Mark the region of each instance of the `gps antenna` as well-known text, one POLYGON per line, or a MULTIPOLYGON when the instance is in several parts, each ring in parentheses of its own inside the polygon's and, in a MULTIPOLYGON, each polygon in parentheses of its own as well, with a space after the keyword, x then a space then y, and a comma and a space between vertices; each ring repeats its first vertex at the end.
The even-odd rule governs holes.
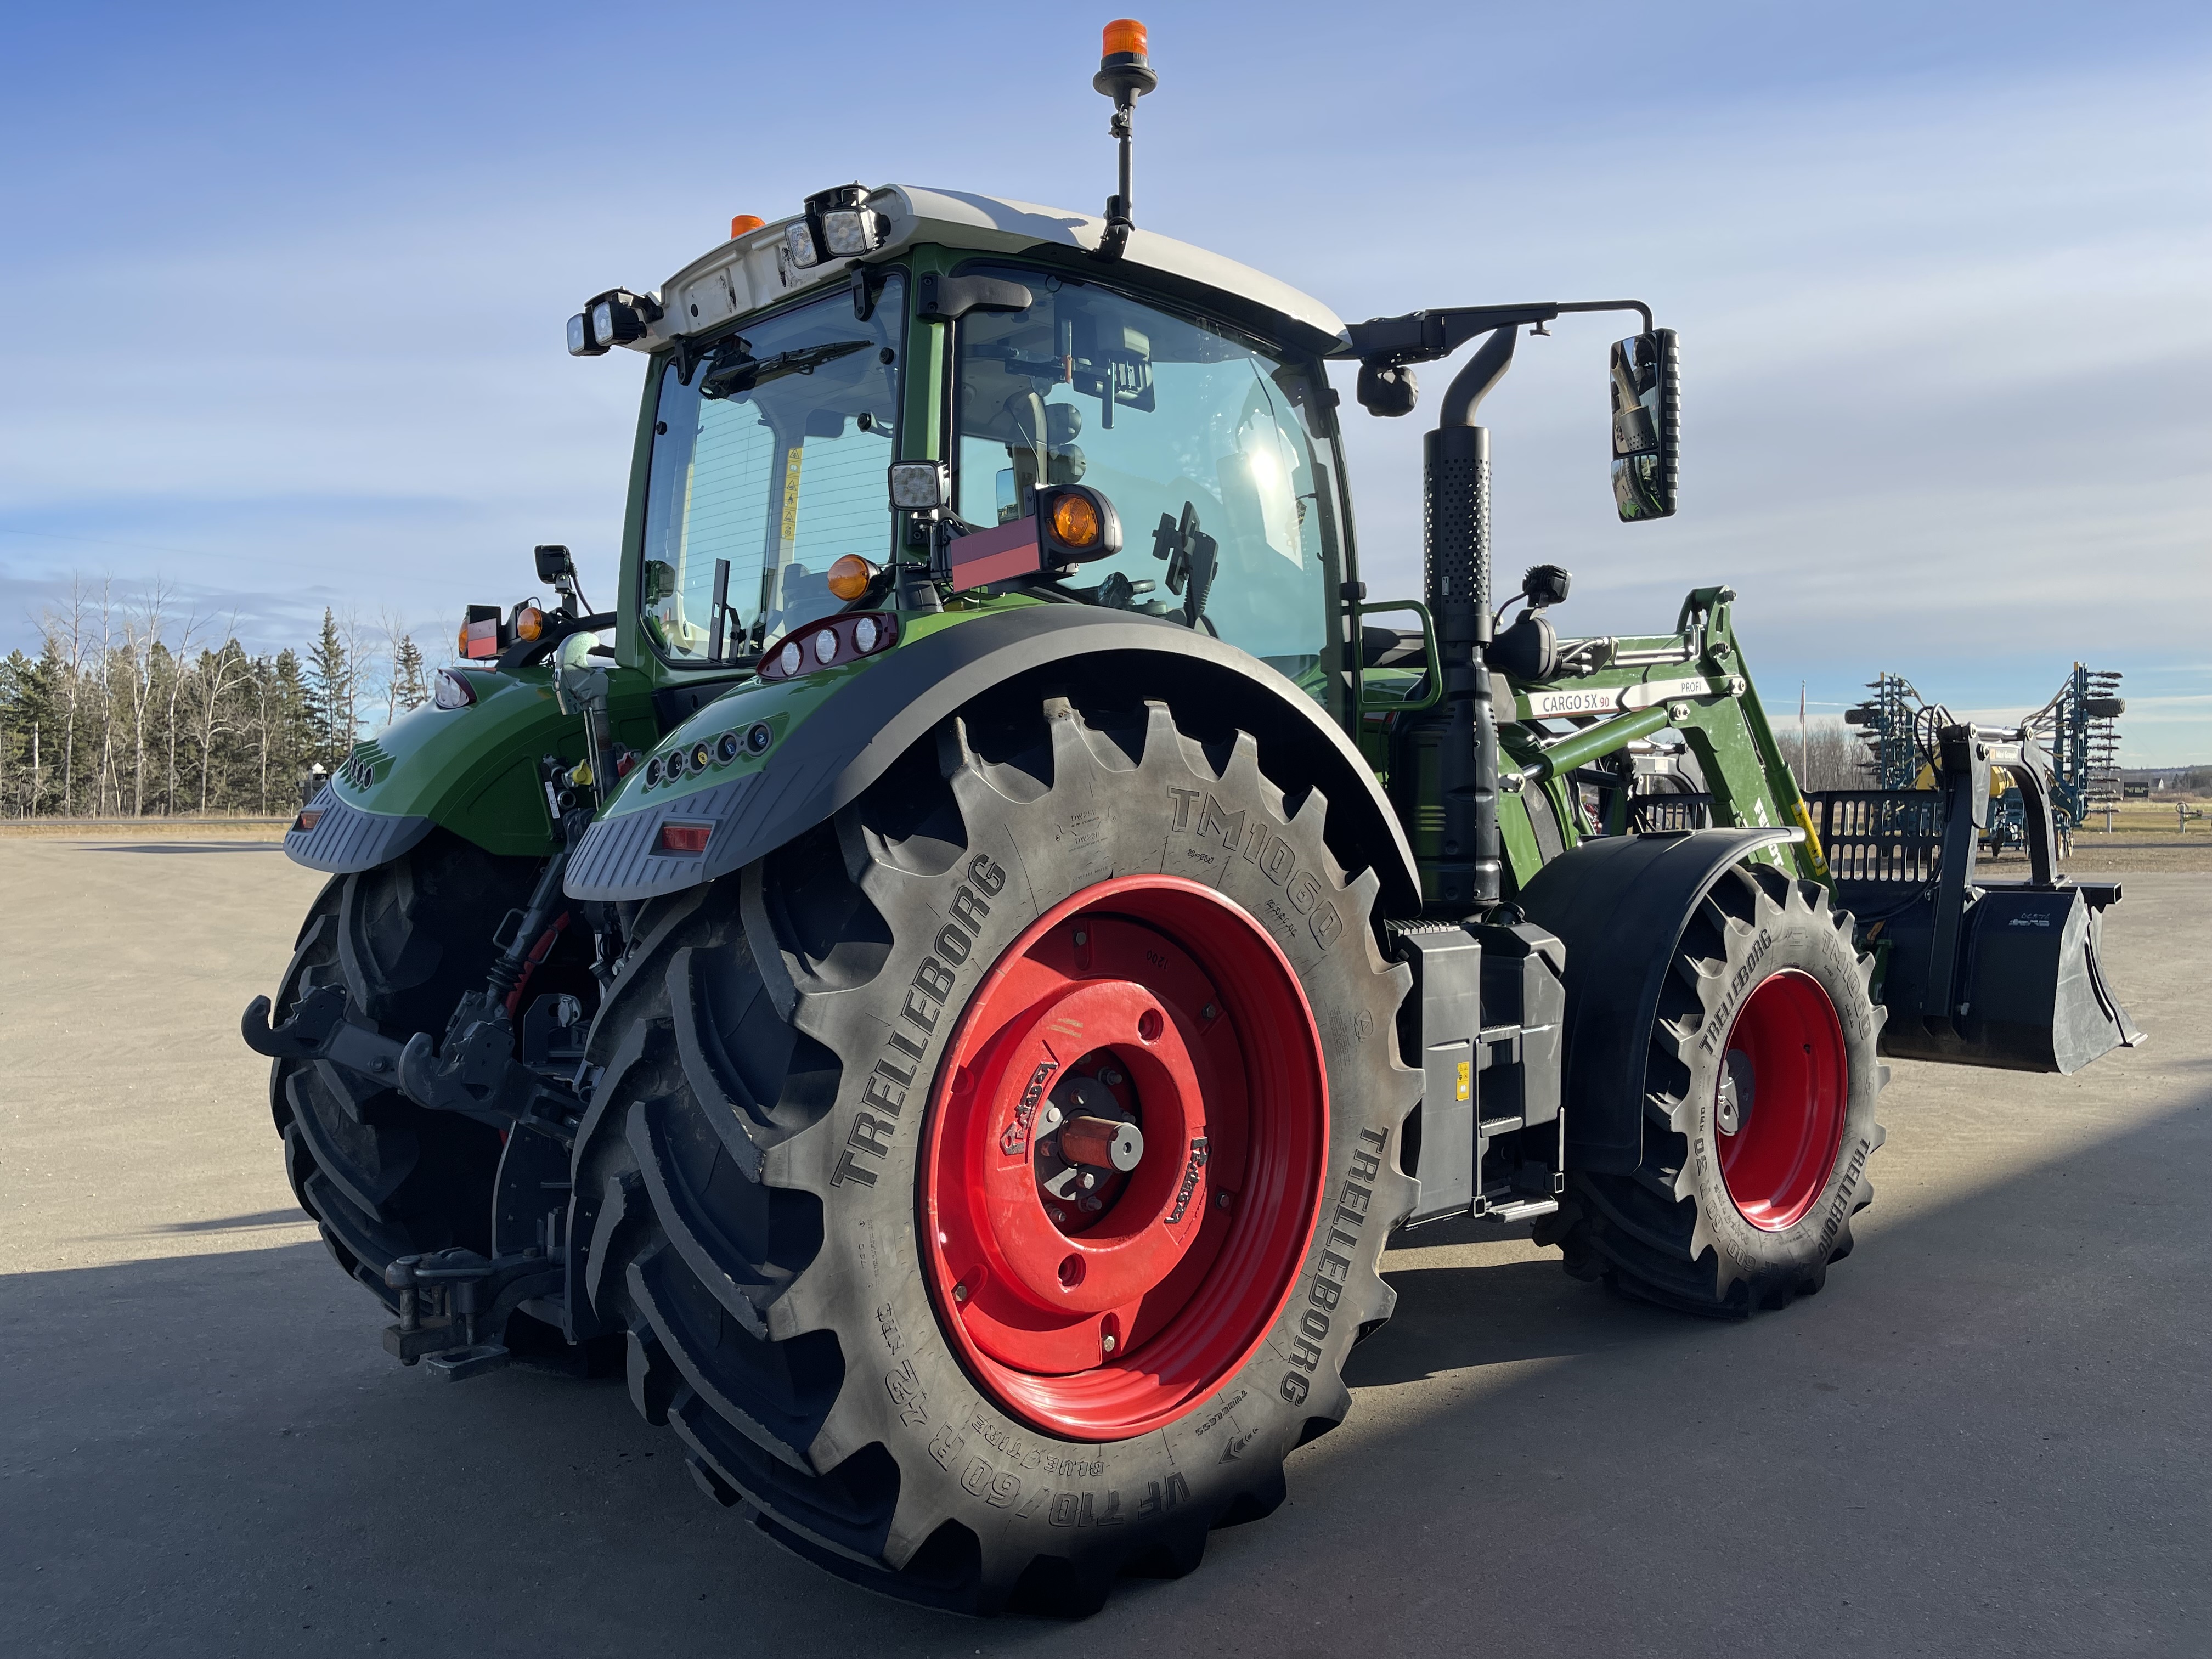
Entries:
POLYGON ((1146 27, 1134 19, 1120 19, 1108 23, 1103 28, 1101 65, 1093 81, 1096 90, 1113 99, 1115 106, 1108 133, 1119 141, 1119 190, 1106 203, 1106 227, 1097 253, 1099 258, 1115 261, 1121 257, 1133 228, 1132 140, 1133 110, 1137 98, 1157 88, 1158 76, 1148 62, 1146 27))

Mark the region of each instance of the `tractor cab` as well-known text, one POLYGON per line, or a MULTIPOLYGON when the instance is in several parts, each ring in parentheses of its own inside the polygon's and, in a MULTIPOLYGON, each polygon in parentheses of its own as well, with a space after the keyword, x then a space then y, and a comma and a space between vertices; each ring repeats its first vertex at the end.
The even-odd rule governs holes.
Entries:
POLYGON ((741 233, 649 294, 611 290, 571 322, 571 349, 592 356, 619 344, 654 356, 639 435, 639 495, 626 542, 618 657, 662 684, 746 676, 788 637, 842 611, 888 608, 915 617, 1006 603, 1080 604, 1164 621, 1237 646, 1326 702, 1335 600, 1348 564, 1346 507, 1324 356, 1344 349, 1344 325, 1318 302, 1259 272, 1152 233, 1132 230, 1108 261, 1109 220, 981 196, 896 185, 823 191, 791 220, 737 222, 741 233), (1079 489, 1106 533, 1079 546, 1022 538, 1067 488, 1079 489), (806 261, 814 248, 865 245, 857 258, 806 261), (933 580, 901 580, 902 564, 933 580))

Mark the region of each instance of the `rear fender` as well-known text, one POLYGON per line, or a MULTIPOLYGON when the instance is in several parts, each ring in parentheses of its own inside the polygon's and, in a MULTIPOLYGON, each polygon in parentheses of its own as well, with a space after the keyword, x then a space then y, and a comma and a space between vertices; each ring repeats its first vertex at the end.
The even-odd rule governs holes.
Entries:
POLYGON ((1529 918, 1566 945, 1564 1103, 1566 1167, 1597 1173, 1629 1173, 1642 1162, 1645 1066, 1660 997, 1683 930, 1705 894, 1727 868, 1759 849, 1802 839, 1802 829, 1717 830, 1601 838, 1584 842, 1549 863, 1522 890, 1516 902, 1529 918))
MULTIPOLYGON (((585 755, 584 726, 580 715, 562 714, 554 696, 550 669, 539 665, 507 672, 458 667, 448 671, 468 684, 475 701, 462 708, 416 709, 356 745, 337 773, 309 805, 284 840, 288 856, 308 867, 341 875, 370 868, 399 857, 441 826, 495 854, 544 858, 555 851, 555 830, 538 770, 541 757, 554 754, 572 763, 585 755)), ((645 678, 618 669, 610 673, 610 714, 617 742, 650 750, 658 732, 645 678)))
POLYGON ((1231 645, 1168 623, 1090 607, 1041 605, 982 614, 931 629, 834 681, 835 687, 787 735, 765 711, 783 709, 795 681, 738 689, 703 710, 663 745, 668 749, 745 727, 763 710, 776 741, 762 763, 738 763, 684 791, 647 791, 635 772, 605 815, 588 830, 568 868, 567 892, 577 899, 637 901, 681 890, 733 872, 829 817, 857 798, 904 753, 954 714, 1020 677, 1049 669, 1055 684, 1170 699, 1255 735, 1263 770, 1316 783, 1329 803, 1327 840, 1346 869, 1376 869, 1386 909, 1402 915, 1419 907, 1418 883, 1406 837, 1366 763, 1323 708, 1272 668, 1231 645), (711 828, 703 854, 660 853, 659 827, 670 820, 711 828))

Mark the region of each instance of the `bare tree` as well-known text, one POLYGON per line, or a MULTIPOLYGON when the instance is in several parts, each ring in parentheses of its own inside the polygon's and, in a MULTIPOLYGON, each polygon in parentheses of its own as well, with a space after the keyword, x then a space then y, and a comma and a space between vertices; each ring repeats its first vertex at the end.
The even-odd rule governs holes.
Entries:
POLYGON ((125 605, 125 647, 129 679, 126 692, 131 714, 133 765, 131 817, 143 817, 145 806, 147 727, 155 691, 155 681, 163 653, 164 606, 173 590, 160 577, 125 605))
POLYGON ((88 641, 88 599, 82 578, 72 576, 68 599, 63 605, 47 607, 41 617, 44 653, 62 669, 64 723, 61 766, 63 817, 75 816, 76 745, 84 687, 84 659, 88 641))
POLYGON ((408 701, 421 681, 420 654, 403 619, 387 609, 380 609, 379 625, 381 636, 380 654, 381 672, 377 682, 382 692, 383 718, 380 728, 392 725, 400 715, 420 703, 408 701))
POLYGON ((213 651, 204 650, 196 666, 191 714, 200 759, 199 811, 204 816, 207 811, 216 740, 233 729, 224 720, 224 705, 229 692, 244 684, 252 672, 250 660, 235 640, 235 616, 231 631, 222 647, 213 651))
POLYGON ((192 644, 200 626, 196 610, 188 614, 176 649, 171 659, 171 672, 168 678, 165 727, 166 753, 164 814, 175 815, 178 789, 177 756, 179 732, 179 704, 186 683, 192 644))
POLYGON ((95 775, 94 815, 104 816, 112 792, 119 812, 120 792, 115 776, 113 703, 114 605, 112 576, 104 575, 95 605, 100 635, 98 654, 100 665, 99 706, 101 720, 101 748, 95 775))
POLYGON ((1864 789, 1875 787, 1864 744, 1839 720, 1824 719, 1808 722, 1801 739, 1800 785, 1805 791, 1864 789))
POLYGON ((338 746, 341 754, 358 738, 365 704, 373 708, 380 684, 387 684, 390 678, 385 625, 365 623, 356 608, 349 604, 337 621, 351 672, 347 678, 342 717, 344 742, 338 746))

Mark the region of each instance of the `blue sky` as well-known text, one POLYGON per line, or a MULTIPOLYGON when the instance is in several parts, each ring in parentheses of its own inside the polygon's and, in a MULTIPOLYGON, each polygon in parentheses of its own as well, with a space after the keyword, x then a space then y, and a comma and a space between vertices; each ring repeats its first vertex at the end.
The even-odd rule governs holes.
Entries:
MULTIPOLYGON (((1491 398, 1500 562, 1562 562, 1579 580, 1559 623, 1571 632, 1659 630, 1691 585, 1728 580, 1768 701, 1837 708, 1883 667, 1961 711, 2013 712, 2041 702, 2077 658, 2124 672, 2131 764, 2212 760, 2212 15, 2185 5, 1637 5, 1148 7, 1162 88, 1139 111, 1139 220, 1278 273, 1352 318, 1437 304, 1638 295, 1683 334, 1686 441, 1681 516, 1657 526, 1617 527, 1605 484, 1604 320, 1558 325, 1491 398)), ((853 178, 951 185, 1095 210, 1111 182, 1103 103, 1087 85, 1106 9, 831 6, 66 7, 13 14, 0 65, 0 262, 14 325, 0 331, 0 648, 32 641, 35 612, 76 574, 168 581, 258 644, 297 640, 325 603, 396 611, 438 638, 463 604, 527 592, 530 545, 565 540, 609 593, 640 363, 567 358, 562 325, 583 296, 616 283, 650 287, 719 239, 732 212, 787 212, 806 191, 853 178)), ((1367 578, 1374 592, 1418 592, 1419 418, 1383 423, 1352 412, 1348 442, 1367 578)))

